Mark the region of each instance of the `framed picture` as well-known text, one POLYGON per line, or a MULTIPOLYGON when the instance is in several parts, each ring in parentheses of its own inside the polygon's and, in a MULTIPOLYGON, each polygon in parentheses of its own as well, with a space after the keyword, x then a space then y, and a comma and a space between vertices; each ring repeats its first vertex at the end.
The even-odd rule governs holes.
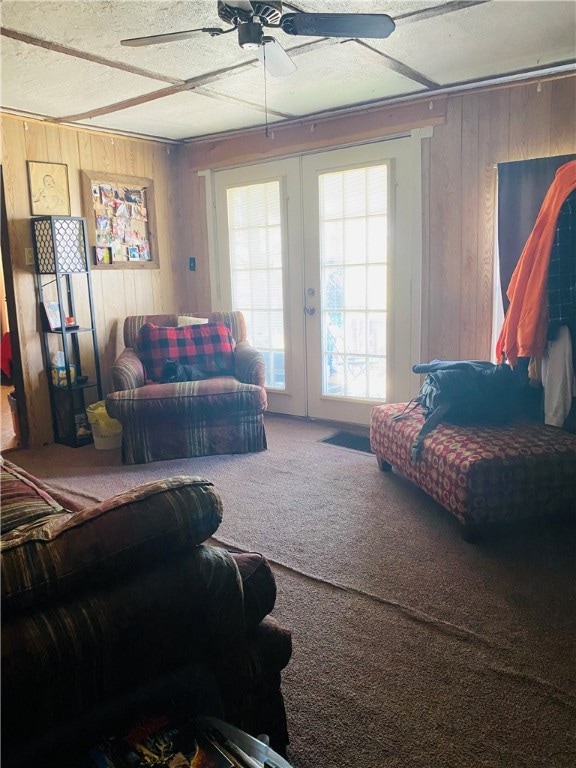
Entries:
POLYGON ((96 264, 110 264, 112 260, 111 259, 111 247, 99 246, 95 247, 96 260, 96 264))
POLYGON ((58 301, 47 301, 40 304, 43 312, 43 318, 46 326, 46 330, 54 331, 61 330, 61 324, 60 309, 58 301))
POLYGON ((27 161, 31 211, 33 216, 46 215, 70 215, 70 201, 67 165, 63 164, 31 161, 27 161))
POLYGON ((156 235, 154 188, 152 179, 111 174, 92 171, 82 171, 81 176, 83 201, 87 225, 88 238, 95 251, 95 267, 104 269, 159 268, 156 235))

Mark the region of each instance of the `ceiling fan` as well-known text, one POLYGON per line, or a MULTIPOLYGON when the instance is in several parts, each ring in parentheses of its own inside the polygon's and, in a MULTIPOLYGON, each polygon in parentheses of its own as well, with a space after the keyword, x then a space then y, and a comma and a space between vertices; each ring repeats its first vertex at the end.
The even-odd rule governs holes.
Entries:
POLYGON ((253 50, 271 76, 280 76, 289 74, 297 68, 293 61, 275 37, 264 34, 264 28, 279 29, 288 35, 302 36, 356 38, 386 38, 395 30, 395 23, 387 14, 306 13, 302 12, 282 14, 282 2, 250 0, 218 0, 217 11, 221 20, 231 25, 230 29, 209 27, 121 40, 123 46, 144 46, 188 39, 204 33, 214 37, 237 30, 239 46, 246 50, 253 50))

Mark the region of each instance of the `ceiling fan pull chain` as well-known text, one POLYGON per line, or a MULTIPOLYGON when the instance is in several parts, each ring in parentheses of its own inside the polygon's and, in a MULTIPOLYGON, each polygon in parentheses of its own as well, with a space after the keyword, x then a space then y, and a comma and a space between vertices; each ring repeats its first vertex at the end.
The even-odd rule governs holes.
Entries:
POLYGON ((265 137, 268 138, 270 137, 268 122, 268 116, 267 93, 267 79, 266 56, 266 43, 263 46, 263 67, 262 67, 264 75, 264 95, 265 117, 265 137))

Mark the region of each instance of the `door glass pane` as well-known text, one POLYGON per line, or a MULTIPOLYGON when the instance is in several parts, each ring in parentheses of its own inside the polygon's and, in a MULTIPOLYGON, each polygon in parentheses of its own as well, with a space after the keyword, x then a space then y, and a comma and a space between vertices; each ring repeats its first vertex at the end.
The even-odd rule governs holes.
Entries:
POLYGON ((322 345, 322 394, 326 396, 378 399, 386 399, 387 250, 388 230, 388 165, 382 165, 326 173, 319 176, 319 209, 322 345))
POLYGON ((285 389, 285 373, 283 305, 282 242, 280 192, 279 180, 230 188, 227 192, 229 250, 230 256, 232 303, 233 309, 242 311, 246 318, 248 339, 263 354, 266 365, 266 386, 275 389, 285 389))

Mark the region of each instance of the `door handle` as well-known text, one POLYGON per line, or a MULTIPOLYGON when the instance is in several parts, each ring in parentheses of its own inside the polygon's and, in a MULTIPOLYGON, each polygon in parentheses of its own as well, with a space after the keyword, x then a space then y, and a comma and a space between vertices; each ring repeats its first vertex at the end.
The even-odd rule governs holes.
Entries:
POLYGON ((305 306, 304 308, 304 312, 308 315, 311 316, 315 314, 315 310, 316 311, 314 307, 305 306))

